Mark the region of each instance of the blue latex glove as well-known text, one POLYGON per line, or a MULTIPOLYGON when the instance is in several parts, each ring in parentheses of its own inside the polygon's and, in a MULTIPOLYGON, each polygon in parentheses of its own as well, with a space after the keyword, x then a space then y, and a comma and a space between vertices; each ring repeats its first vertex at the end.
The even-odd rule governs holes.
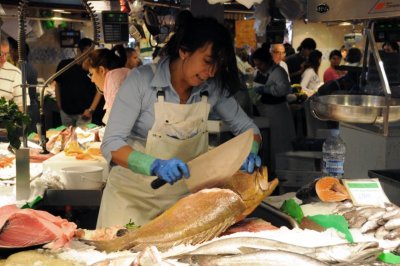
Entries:
POLYGON ((256 167, 258 168, 261 167, 261 158, 256 154, 258 154, 259 146, 260 145, 257 141, 253 141, 250 153, 245 161, 239 170, 246 171, 249 173, 253 173, 256 167))
POLYGON ((157 176, 165 181, 170 184, 174 183, 183 177, 189 178, 188 177, 190 176, 189 171, 187 164, 180 160, 175 158, 168 160, 155 159, 150 168, 151 170, 151 174, 157 176))
POLYGON ((240 170, 245 171, 249 173, 253 173, 255 169, 261 167, 261 158, 256 154, 252 152, 251 152, 241 167, 240 170))

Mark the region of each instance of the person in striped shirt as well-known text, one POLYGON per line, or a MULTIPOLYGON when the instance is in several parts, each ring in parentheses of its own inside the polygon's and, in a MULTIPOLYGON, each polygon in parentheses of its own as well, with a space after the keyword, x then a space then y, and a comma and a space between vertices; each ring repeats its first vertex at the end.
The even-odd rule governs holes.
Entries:
MULTIPOLYGON (((0 43, 0 97, 4 97, 8 100, 13 100, 18 106, 22 110, 23 103, 22 96, 22 89, 20 85, 22 84, 22 78, 20 69, 8 62, 7 61, 7 57, 10 51, 10 45, 6 39, 2 39, 0 43)), ((27 98, 27 105, 30 104, 28 96, 27 98)))

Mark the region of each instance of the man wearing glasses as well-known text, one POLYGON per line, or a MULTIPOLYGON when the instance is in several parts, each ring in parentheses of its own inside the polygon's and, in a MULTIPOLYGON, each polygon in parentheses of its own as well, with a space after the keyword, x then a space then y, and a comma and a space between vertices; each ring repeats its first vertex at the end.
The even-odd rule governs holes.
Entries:
POLYGON ((286 55, 285 48, 283 44, 272 44, 270 50, 274 63, 281 66, 286 72, 288 76, 289 82, 290 82, 289 72, 288 71, 288 67, 284 60, 286 55))
MULTIPOLYGON (((22 89, 20 85, 22 84, 22 78, 20 69, 19 69, 7 61, 8 56, 10 51, 10 47, 9 42, 5 39, 1 39, 0 44, 0 97, 4 97, 8 100, 13 100, 18 106, 21 111, 23 110, 22 89)), ((27 97, 27 105, 30 105, 29 97, 27 97)))

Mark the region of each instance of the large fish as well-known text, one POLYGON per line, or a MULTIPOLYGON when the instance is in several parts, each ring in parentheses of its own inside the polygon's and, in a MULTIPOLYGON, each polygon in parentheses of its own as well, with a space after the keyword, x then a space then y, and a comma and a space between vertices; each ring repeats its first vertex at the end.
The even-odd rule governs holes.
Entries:
POLYGON ((271 194, 278 184, 278 178, 268 184, 268 176, 266 166, 261 169, 257 169, 252 175, 238 171, 223 188, 205 189, 181 199, 170 208, 156 218, 135 231, 130 232, 126 235, 109 241, 86 241, 88 244, 93 245, 99 250, 109 251, 108 252, 120 250, 131 249, 138 251, 149 245, 153 245, 162 250, 166 249, 179 244, 191 244, 193 245, 204 242, 218 236, 233 224, 243 219, 255 209, 261 202, 266 197, 271 194))
POLYGON ((98 250, 110 252, 121 250, 132 249, 136 251, 144 249, 146 246, 153 245, 162 250, 181 244, 191 244, 195 245, 211 239, 220 234, 224 231, 236 221, 235 217, 239 216, 245 209, 245 205, 239 195, 231 190, 225 189, 214 188, 202 190, 179 200, 170 208, 153 220, 136 230, 132 231, 121 237, 106 241, 84 241, 95 246, 98 250))
POLYGON ((244 266, 242 265, 251 266, 276 266, 291 265, 314 266, 322 266, 329 265, 325 263, 313 258, 300 254, 288 251, 270 250, 264 250, 251 253, 245 254, 226 256, 220 256, 216 255, 212 256, 206 256, 202 255, 191 257, 190 260, 183 261, 191 265, 208 266, 244 266))
POLYGON ((261 250, 275 250, 293 252, 306 255, 315 258, 320 261, 331 263, 355 262, 375 260, 378 255, 382 252, 382 248, 379 247, 377 242, 363 242, 351 244, 350 243, 316 247, 304 247, 265 238, 249 236, 236 236, 216 239, 201 245, 195 249, 184 254, 174 254, 174 257, 190 257, 200 255, 235 255, 251 253, 261 250))

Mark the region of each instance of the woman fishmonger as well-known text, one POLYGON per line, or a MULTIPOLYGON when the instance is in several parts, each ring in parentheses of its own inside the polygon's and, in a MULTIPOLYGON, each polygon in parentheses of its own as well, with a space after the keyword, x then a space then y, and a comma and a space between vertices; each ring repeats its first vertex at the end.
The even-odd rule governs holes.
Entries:
POLYGON ((207 151, 208 147, 207 121, 210 111, 215 112, 230 128, 235 136, 251 128, 255 132, 252 150, 242 167, 243 171, 253 172, 255 167, 261 167, 261 160, 257 153, 261 139, 259 130, 253 122, 244 112, 232 96, 240 85, 236 63, 233 42, 229 32, 222 24, 211 18, 196 18, 190 17, 182 25, 166 45, 164 57, 155 65, 145 65, 131 71, 118 92, 112 107, 101 148, 106 159, 113 165, 103 195, 98 220, 97 227, 105 227, 118 224, 123 225, 131 221, 138 225, 143 225, 160 214, 182 197, 189 193, 182 178, 190 178, 190 173, 186 162, 207 151), (156 176, 170 183, 156 190, 152 189, 150 185, 156 176))

